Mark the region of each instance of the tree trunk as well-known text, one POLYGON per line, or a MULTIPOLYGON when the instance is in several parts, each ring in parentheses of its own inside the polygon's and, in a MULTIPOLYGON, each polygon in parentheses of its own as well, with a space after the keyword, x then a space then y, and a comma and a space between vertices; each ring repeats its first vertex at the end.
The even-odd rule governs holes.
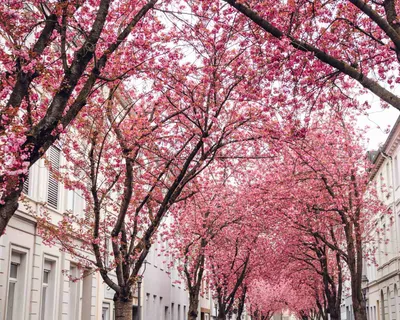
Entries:
MULTIPOLYGON (((337 294, 338 293, 327 290, 325 292, 325 296, 327 300, 327 311, 330 315, 330 319, 333 320, 341 320, 341 316, 340 303, 338 303, 337 298, 337 294)), ((335 288, 331 288, 331 290, 335 290, 335 288)))
POLYGON ((218 311, 218 313, 217 320, 225 320, 227 319, 226 315, 227 316, 224 308, 220 308, 218 311))
POLYGON ((133 317, 132 310, 133 303, 132 298, 117 297, 116 294, 114 298, 115 308, 115 320, 132 320, 132 315, 133 317))
POLYGON ((247 286, 244 286, 242 290, 243 290, 241 296, 240 295, 238 306, 237 319, 241 319, 244 311, 245 301, 246 300, 247 286))
MULTIPOLYGON (((366 311, 364 307, 364 303, 356 297, 357 296, 352 295, 353 309, 354 316, 354 320, 366 320, 366 311)), ((360 290, 361 292, 361 289, 360 290)))
POLYGON ((13 179, 9 178, 8 177, 9 181, 7 182, 6 193, 3 197, 0 198, 0 237, 3 235, 10 219, 18 208, 19 204, 18 201, 22 191, 23 183, 25 176, 18 176, 13 179), (13 191, 7 191, 11 189, 13 191), (1 204, 2 201, 5 204, 1 204))
POLYGON ((332 320, 341 320, 340 308, 338 311, 336 307, 332 307, 332 309, 330 306, 329 310, 330 318, 332 320))
MULTIPOLYGON (((361 284, 362 286, 362 263, 363 259, 362 236, 362 231, 359 224, 359 217, 361 210, 357 208, 356 213, 356 218, 354 224, 348 223, 345 226, 345 230, 347 245, 347 264, 349 269, 351 280, 351 288, 353 308, 354 320, 367 320, 366 313, 362 291, 361 284)), ((356 198, 359 194, 355 194, 356 198)), ((352 175, 352 181, 354 178, 352 175)))
POLYGON ((194 292, 189 294, 189 305, 188 316, 188 320, 197 320, 198 313, 199 299, 199 295, 194 292))
MULTIPOLYGON (((364 304, 361 285, 362 281, 362 248, 360 236, 356 237, 356 243, 350 242, 350 246, 354 250, 350 251, 349 249, 348 263, 351 279, 351 286, 352 300, 353 306, 354 320, 367 320, 366 316, 366 312, 364 304), (349 254, 353 252, 356 254, 349 254)), ((359 232, 357 228, 355 232, 359 232)))

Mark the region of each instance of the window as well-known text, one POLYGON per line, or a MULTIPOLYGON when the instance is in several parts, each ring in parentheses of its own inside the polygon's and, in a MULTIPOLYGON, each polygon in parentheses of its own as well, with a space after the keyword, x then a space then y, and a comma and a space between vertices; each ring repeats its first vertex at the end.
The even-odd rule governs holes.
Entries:
POLYGON ((41 304, 41 320, 51 320, 55 318, 53 314, 54 308, 53 308, 55 300, 55 287, 54 262, 45 259, 42 277, 42 281, 41 304))
POLYGON ((66 210, 77 214, 81 217, 83 217, 84 208, 85 206, 84 201, 85 203, 81 190, 68 190, 67 193, 67 197, 66 210))
POLYGON ((177 319, 180 320, 181 320, 181 308, 180 304, 178 304, 177 311, 177 319))
POLYGON ((171 303, 171 319, 175 319, 174 315, 174 311, 175 307, 174 309, 174 303, 171 303))
POLYGON ((67 203, 66 210, 68 211, 75 212, 75 196, 76 198, 75 191, 73 190, 68 190, 67 193, 67 203))
POLYGON ((42 319, 46 318, 45 317, 47 301, 48 294, 49 278, 50 270, 44 270, 43 276, 42 291, 42 319))
POLYGON ((388 161, 386 164, 386 171, 385 175, 386 175, 385 179, 386 184, 386 188, 385 193, 386 191, 386 197, 389 198, 390 196, 390 189, 392 186, 391 177, 390 164, 388 161))
POLYGON ((92 300, 93 280, 93 274, 91 270, 92 269, 85 269, 83 273, 82 289, 81 298, 81 315, 80 319, 91 319, 92 300))
POLYGON ((386 167, 386 175, 387 187, 388 189, 391 185, 391 177, 390 164, 391 163, 387 162, 386 167))
POLYGON ((103 303, 102 310, 102 320, 110 320, 110 307, 108 303, 103 303))
POLYGON ((70 268, 69 291, 69 309, 68 307, 69 318, 72 320, 78 319, 79 317, 79 307, 80 289, 79 282, 75 281, 73 281, 79 277, 79 272, 78 268, 74 265, 71 264, 70 268))
POLYGON ((150 293, 146 293, 146 300, 144 304, 145 304, 144 308, 145 307, 144 313, 146 314, 150 314, 151 310, 150 312, 151 308, 150 301, 150 293))
POLYGON ((7 298, 6 317, 7 320, 17 320, 23 318, 24 299, 25 295, 24 293, 25 269, 25 259, 26 255, 18 252, 12 251, 10 264, 9 267, 8 294, 7 298))
POLYGON ((59 170, 60 166, 60 150, 52 145, 49 150, 49 158, 50 166, 48 178, 48 185, 47 202, 49 206, 53 208, 58 209, 59 187, 59 182, 57 178, 57 174, 59 170))
POLYGON ((400 179, 399 174, 399 165, 397 155, 394 159, 394 176, 395 182, 394 184, 396 188, 399 186, 400 179))
POLYGON ((157 297, 158 296, 154 295, 153 296, 152 308, 151 308, 155 314, 155 317, 153 318, 157 318, 157 307, 156 305, 157 301, 157 297))
POLYGON ((187 313, 186 312, 186 305, 184 305, 183 310, 183 320, 186 320, 187 313))
POLYGON ((386 226, 384 223, 382 227, 383 231, 383 250, 385 256, 387 253, 387 241, 386 230, 386 226))
POLYGON ((169 316, 168 306, 165 306, 164 313, 164 320, 169 320, 168 314, 169 316))
POLYGON ((14 311, 14 301, 16 301, 16 287, 18 283, 18 272, 19 264, 15 263, 16 262, 11 262, 10 269, 9 280, 8 301, 7 315, 7 319, 11 319, 15 317, 13 317, 14 311))
POLYGON ((154 251, 152 252, 154 252, 153 256, 154 258, 153 263, 156 268, 158 265, 158 238, 156 235, 156 239, 152 246, 154 251))
POLYGON ((159 308, 156 310, 160 310, 156 312, 156 317, 157 319, 161 319, 162 313, 162 308, 163 304, 162 300, 163 302, 163 297, 160 297, 159 302, 159 308))
POLYGON ((169 251, 169 243, 167 239, 165 242, 165 244, 164 259, 166 266, 166 270, 170 270, 171 269, 170 262, 170 257, 168 253, 169 251))

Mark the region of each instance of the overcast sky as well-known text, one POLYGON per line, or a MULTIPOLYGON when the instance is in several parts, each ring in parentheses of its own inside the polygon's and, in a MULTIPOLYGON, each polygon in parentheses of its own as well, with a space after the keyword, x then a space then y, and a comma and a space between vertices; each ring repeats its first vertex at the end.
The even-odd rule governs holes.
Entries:
POLYGON ((369 141, 367 148, 369 150, 377 149, 380 145, 384 143, 388 135, 388 129, 391 129, 396 121, 400 113, 397 109, 391 107, 387 109, 383 109, 380 107, 379 98, 372 94, 365 96, 359 100, 368 99, 372 107, 368 112, 368 116, 360 117, 359 122, 360 127, 369 126, 367 137, 369 141))

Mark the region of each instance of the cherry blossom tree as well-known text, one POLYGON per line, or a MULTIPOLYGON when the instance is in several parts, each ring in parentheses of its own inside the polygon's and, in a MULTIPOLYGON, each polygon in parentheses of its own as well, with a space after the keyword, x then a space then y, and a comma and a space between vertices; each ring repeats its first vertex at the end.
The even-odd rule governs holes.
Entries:
POLYGON ((233 308, 237 302, 238 298, 243 295, 243 291, 247 287, 243 285, 247 278, 251 273, 253 269, 252 262, 253 255, 255 255, 257 239, 253 239, 250 244, 245 237, 237 236, 245 230, 231 230, 230 233, 224 232, 224 237, 221 237, 218 242, 214 244, 215 246, 208 256, 208 262, 210 271, 209 275, 211 287, 215 293, 215 297, 218 304, 218 310, 217 319, 221 320, 225 320, 229 314, 233 312, 233 308))
POLYGON ((80 111, 89 103, 102 104, 102 87, 106 84, 133 76, 138 66, 153 58, 158 52, 150 52, 162 34, 162 25, 150 16, 150 12, 158 0, 140 1, 129 0, 119 1, 104 0, 88 1, 81 0, 41 1, 36 0, 24 1, 3 1, 0 5, 1 29, 1 40, 0 59, 3 72, 0 75, 0 90, 3 101, 0 106, 0 235, 4 233, 7 223, 16 211, 23 184, 28 175, 28 168, 40 158, 74 120, 80 111))
MULTIPOLYGON (((291 55, 287 67, 296 69, 305 82, 314 82, 322 78, 327 77, 341 85, 344 90, 349 89, 354 92, 354 83, 357 83, 377 96, 384 102, 400 110, 400 97, 395 91, 395 84, 400 81, 398 70, 400 58, 400 41, 399 6, 398 2, 393 0, 373 1, 366 0, 316 1, 295 0, 291 1, 253 1, 223 0, 228 4, 248 18, 260 28, 253 33, 262 46, 266 45, 268 50, 274 50, 278 56, 291 55), (345 75, 354 81, 347 82, 345 75)), ((265 55, 260 50, 260 59, 265 55)))
POLYGON ((143 73, 142 80, 143 86, 136 90, 127 88, 123 82, 110 88, 102 110, 95 105, 90 107, 67 137, 65 144, 69 146, 64 152, 69 164, 60 177, 68 187, 82 190, 87 202, 86 216, 82 219, 71 213, 66 213, 61 221, 49 221, 48 216, 38 217, 42 235, 47 243, 58 242, 66 250, 81 261, 82 266, 91 267, 98 271, 106 284, 115 291, 116 319, 126 319, 132 316, 132 289, 135 284, 154 237, 164 218, 173 205, 191 197, 196 190, 192 185, 210 164, 229 154, 229 150, 239 145, 256 139, 254 130, 260 127, 268 113, 258 109, 258 105, 241 99, 242 93, 247 90, 246 70, 239 64, 236 50, 230 48, 224 34, 220 37, 210 36, 206 28, 199 28, 199 38, 203 41, 195 44, 201 55, 202 63, 195 67, 189 62, 185 63, 180 60, 180 47, 169 51, 179 59, 168 61, 169 67, 165 68, 163 59, 143 73), (82 243, 77 247, 75 239, 81 239, 82 243))
MULTIPOLYGON (((338 86, 331 85, 328 90, 320 90, 320 84, 314 85, 311 77, 304 83, 300 83, 301 74, 292 68, 287 72, 282 72, 280 56, 276 50, 267 50, 248 34, 256 34, 250 26, 241 30, 244 25, 239 16, 221 2, 196 1, 180 2, 150 0, 146 1, 125 0, 121 1, 104 0, 88 1, 81 0, 49 1, 30 0, 5 2, 0 6, 1 21, 18 21, 18 24, 1 24, 3 46, 0 52, 0 60, 5 70, 1 75, 1 92, 4 102, 1 106, 0 133, 0 234, 4 233, 5 227, 17 208, 22 186, 28 175, 28 168, 44 154, 74 120, 79 112, 89 104, 96 104, 100 109, 105 100, 103 86, 116 85, 123 79, 129 88, 144 70, 151 68, 153 72, 150 82, 157 79, 159 71, 174 66, 180 67, 176 60, 191 60, 193 69, 203 64, 202 59, 212 49, 220 53, 214 55, 215 63, 228 51, 237 75, 237 81, 247 85, 241 96, 242 102, 256 101, 260 110, 276 110, 285 114, 285 118, 290 124, 297 113, 323 108, 327 101, 332 104, 347 97, 338 86), (192 46, 183 57, 168 51, 173 46, 188 46, 192 46), (212 35, 219 39, 213 47, 212 35), (163 19, 159 19, 158 13, 164 14, 163 19), (152 10, 156 5, 157 13, 152 10)), ((223 71, 220 76, 230 76, 223 71)), ((155 90, 166 90, 167 86, 155 90)))
POLYGON ((291 281, 290 277, 278 277, 277 279, 266 281, 262 279, 254 280, 249 286, 249 297, 248 301, 250 305, 252 316, 255 320, 270 320, 274 314, 288 310, 294 313, 302 311, 302 314, 306 314, 315 307, 315 302, 308 286, 307 285, 295 286, 296 282, 291 281))
POLYGON ((287 140, 282 146, 282 156, 275 159, 279 162, 269 167, 269 172, 260 188, 267 195, 261 201, 275 207, 276 212, 281 212, 283 217, 291 221, 299 230, 313 237, 333 251, 339 253, 342 260, 346 263, 350 275, 354 314, 357 319, 365 319, 365 312, 361 290, 362 265, 364 244, 367 240, 373 215, 388 213, 377 198, 376 194, 369 184, 369 169, 371 165, 366 158, 364 151, 360 144, 362 132, 355 132, 353 123, 346 123, 340 116, 332 118, 323 119, 308 128, 307 132, 300 134, 297 130, 294 135, 295 140, 287 140))
POLYGON ((194 195, 177 205, 172 212, 174 221, 169 232, 174 236, 174 241, 172 244, 174 258, 179 258, 182 264, 179 268, 189 292, 189 302, 188 319, 193 320, 197 319, 200 294, 205 277, 208 250, 217 236, 232 224, 239 224, 244 217, 244 213, 240 209, 240 197, 237 190, 233 187, 218 181, 212 181, 216 178, 212 166, 206 171, 211 171, 212 178, 208 177, 207 172, 203 175, 201 184, 196 182, 196 186, 194 195))
MULTIPOLYGON (((329 313, 331 319, 336 319, 340 320, 343 284, 344 280, 344 275, 341 256, 339 252, 332 250, 315 235, 294 235, 290 232, 292 243, 287 245, 284 251, 287 256, 296 267, 290 267, 296 270, 304 269, 309 270, 310 273, 314 273, 314 278, 320 278, 323 289, 319 289, 316 293, 316 305, 323 319, 328 319, 327 314, 329 313)), ((332 242, 337 243, 335 237, 333 229, 330 231, 332 242)))

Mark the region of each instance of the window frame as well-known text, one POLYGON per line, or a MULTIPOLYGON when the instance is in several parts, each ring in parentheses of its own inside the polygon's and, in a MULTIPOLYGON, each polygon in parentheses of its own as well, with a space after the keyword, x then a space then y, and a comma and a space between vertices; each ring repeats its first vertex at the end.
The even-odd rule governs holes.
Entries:
MULTIPOLYGON (((73 320, 78 319, 79 319, 80 309, 80 304, 81 286, 80 288, 81 282, 79 281, 72 282, 71 279, 68 279, 69 299, 68 309, 69 313, 69 319, 73 320)), ((74 278, 78 278, 79 276, 79 271, 78 267, 74 263, 70 263, 69 273, 70 277, 74 278)))
POLYGON ((399 164, 399 160, 397 155, 396 155, 393 160, 394 170, 394 186, 396 190, 400 185, 399 164))
POLYGON ((39 320, 45 320, 56 319, 57 306, 56 304, 58 297, 58 274, 57 270, 58 266, 58 259, 52 256, 44 255, 43 257, 41 277, 40 296, 40 307, 39 320), (43 305, 43 289, 46 288, 46 294, 45 305, 43 305), (48 274, 48 281, 46 284, 44 281, 45 276, 43 275, 47 272, 48 274))
POLYGON ((29 249, 10 244, 10 247, 7 274, 5 305, 5 313, 4 315, 6 320, 16 320, 23 319, 26 313, 26 301, 28 286, 28 274, 29 253, 29 249), (14 284, 14 293, 12 314, 9 318, 9 292, 11 283, 14 284), (16 277, 17 278, 11 277, 11 265, 18 265, 16 277), (14 304, 16 295, 18 298, 18 304, 14 304))
POLYGON ((112 319, 110 303, 104 302, 102 304, 102 308, 101 319, 104 320, 110 320, 112 319), (105 309, 106 311, 106 319, 103 318, 104 313, 103 312, 105 309))

